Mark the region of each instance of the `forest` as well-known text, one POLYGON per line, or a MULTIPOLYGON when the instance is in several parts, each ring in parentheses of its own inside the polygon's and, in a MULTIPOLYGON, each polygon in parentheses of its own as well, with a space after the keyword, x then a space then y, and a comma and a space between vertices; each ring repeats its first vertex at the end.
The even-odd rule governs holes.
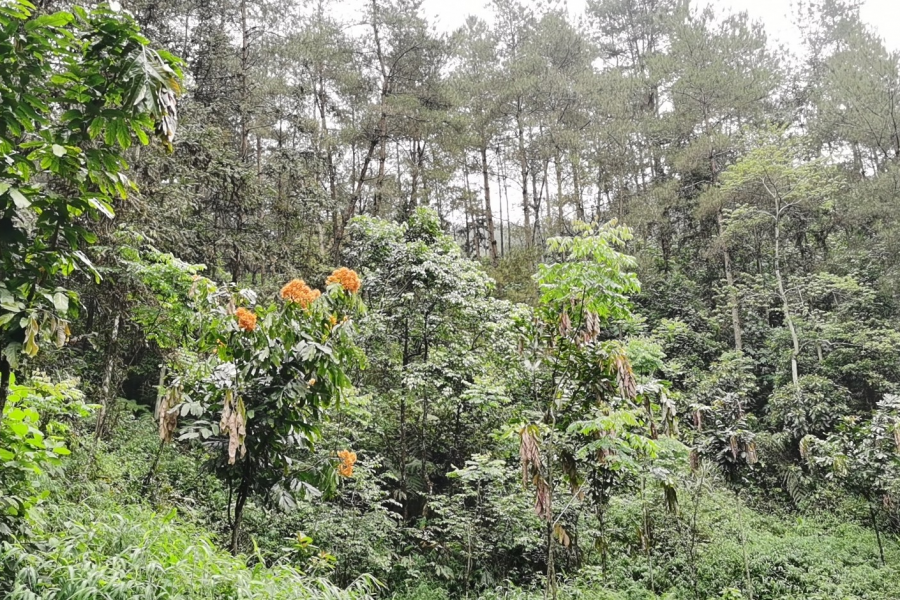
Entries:
POLYGON ((797 0, 791 4, 795 40, 777 45, 760 22, 719 2, 695 7, 689 0, 586 0, 582 12, 555 1, 495 0, 448 32, 415 0, 123 0, 81 5, 65 0, 0 0, 0 597, 15 600, 299 599, 304 600, 898 600, 900 581, 900 58, 860 15, 860 0, 797 0))

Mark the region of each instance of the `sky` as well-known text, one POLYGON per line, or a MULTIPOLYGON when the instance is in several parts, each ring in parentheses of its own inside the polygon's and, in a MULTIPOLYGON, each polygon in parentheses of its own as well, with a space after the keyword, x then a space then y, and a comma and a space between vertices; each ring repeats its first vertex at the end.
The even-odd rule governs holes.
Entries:
MULTIPOLYGON (((769 35, 771 41, 778 44, 783 43, 789 47, 797 45, 798 34, 792 22, 792 2, 788 0, 693 0, 692 4, 698 7, 709 4, 720 10, 731 12, 745 11, 754 19, 762 21, 769 35)), ((885 40, 887 49, 895 51, 900 50, 900 27, 896 27, 900 19, 900 0, 864 0, 861 11, 864 21, 885 40)), ((449 32, 462 25, 468 15, 473 14, 486 17, 489 11, 486 7, 488 0, 424 0, 423 7, 425 13, 436 18, 438 29, 449 32)), ((585 0, 568 0, 570 12, 577 14, 583 11, 585 0)))

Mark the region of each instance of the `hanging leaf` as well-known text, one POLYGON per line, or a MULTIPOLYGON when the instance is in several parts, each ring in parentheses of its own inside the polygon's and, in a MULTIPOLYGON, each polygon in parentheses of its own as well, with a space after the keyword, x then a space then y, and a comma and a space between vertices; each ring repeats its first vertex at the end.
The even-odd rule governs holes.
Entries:
POLYGON ((242 459, 246 453, 246 448, 244 444, 244 440, 246 433, 246 412, 242 398, 238 397, 235 403, 233 391, 229 389, 224 392, 223 408, 220 423, 220 430, 223 434, 227 434, 229 439, 228 448, 228 464, 235 464, 238 451, 242 459))

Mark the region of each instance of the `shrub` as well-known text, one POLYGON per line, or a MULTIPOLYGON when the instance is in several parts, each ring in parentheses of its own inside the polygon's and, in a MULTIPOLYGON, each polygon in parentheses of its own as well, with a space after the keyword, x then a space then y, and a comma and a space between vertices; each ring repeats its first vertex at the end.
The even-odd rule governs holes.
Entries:
POLYGON ((84 402, 75 380, 69 380, 53 383, 44 375, 36 375, 31 382, 18 385, 11 376, 9 393, 0 424, 0 530, 0 536, 9 536, 22 528, 29 513, 47 494, 41 490, 40 480, 43 475, 60 467, 62 458, 70 453, 65 443, 73 421, 88 416, 92 407, 84 402))

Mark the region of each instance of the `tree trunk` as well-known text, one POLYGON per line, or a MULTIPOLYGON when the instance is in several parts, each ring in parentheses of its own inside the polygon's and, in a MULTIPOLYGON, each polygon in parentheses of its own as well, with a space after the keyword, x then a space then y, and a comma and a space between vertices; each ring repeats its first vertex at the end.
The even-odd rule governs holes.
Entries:
POLYGON ((792 342, 791 365, 792 381, 795 388, 795 392, 799 395, 799 386, 798 359, 800 351, 799 341, 791 313, 786 293, 781 270, 781 262, 780 239, 781 234, 780 223, 780 218, 781 206, 776 198, 775 225, 775 229, 774 233, 775 241, 775 254, 774 258, 775 266, 775 272, 779 295, 782 301, 785 321, 788 327, 791 337, 792 342))
POLYGON ((468 157, 465 157, 464 164, 465 197, 464 205, 466 220, 466 238, 469 254, 474 246, 476 257, 480 258, 480 243, 479 228, 476 216, 476 211, 472 209, 471 202, 472 193, 470 187, 468 165, 467 161, 468 157), (470 246, 469 237, 469 225, 470 221, 472 226, 472 241, 470 246))
POLYGON ((872 526, 875 532, 879 550, 881 566, 885 566, 885 562, 884 551, 879 529, 877 523, 875 513, 871 502, 867 497, 867 502, 869 510, 870 518, 872 526))
POLYGON ((543 187, 539 193, 537 186, 537 169, 531 170, 532 197, 534 213, 534 225, 531 234, 531 246, 535 245, 542 237, 541 220, 541 207, 543 187))
POLYGON ((238 491, 238 495, 236 499, 235 506, 234 520, 232 524, 232 532, 230 548, 232 555, 236 556, 238 553, 240 530, 244 508, 249 495, 250 477, 250 465, 249 456, 245 456, 240 485, 238 491))
POLYGON ((601 573, 604 578, 606 577, 608 569, 608 552, 606 534, 605 509, 605 505, 602 501, 598 503, 597 513, 599 528, 599 537, 601 568, 601 573))
MULTIPOLYGON (((347 206, 336 224, 337 225, 333 251, 335 262, 340 262, 340 251, 345 232, 346 226, 355 214, 358 202, 361 196, 363 186, 368 172, 368 168, 378 143, 377 138, 370 141, 369 149, 363 161, 357 181, 355 189, 349 200, 347 206)), ((383 114, 381 118, 387 118, 383 114)))
POLYGON ((579 167, 576 160, 572 162, 572 170, 574 193, 576 205, 576 216, 578 220, 584 222, 585 220, 585 212, 579 175, 579 167))
POLYGON ((549 158, 546 158, 543 163, 541 187, 541 197, 543 197, 543 193, 546 189, 547 194, 545 226, 547 236, 552 235, 552 222, 553 216, 552 212, 551 199, 552 194, 549 189, 549 158))
POLYGON ((380 144, 379 163, 375 186, 373 205, 373 215, 378 216, 381 201, 387 154, 386 146, 387 140, 387 124, 385 103, 387 92, 390 88, 391 75, 386 65, 381 43, 377 12, 378 7, 376 0, 372 0, 372 25, 377 57, 382 78, 382 93, 380 97, 380 106, 381 118, 379 124, 379 140, 380 144))
POLYGON ((557 218, 558 220, 556 232, 561 235, 564 230, 564 204, 563 187, 562 166, 559 153, 557 152, 554 161, 554 166, 557 191, 557 196, 556 200, 557 204, 557 218))
POLYGON ((417 138, 413 144, 412 150, 413 154, 412 159, 411 186, 409 197, 408 212, 414 211, 418 205, 418 194, 420 174, 422 169, 425 151, 425 145, 417 138))
POLYGON ((102 381, 100 394, 101 408, 98 417, 95 430, 95 438, 99 439, 104 433, 106 418, 108 410, 112 397, 112 381, 115 365, 117 344, 121 318, 120 314, 116 314, 114 318, 112 327, 106 352, 106 362, 102 381))
POLYGON ((378 167, 373 198, 373 209, 372 214, 376 217, 380 215, 383 185, 385 175, 385 169, 387 153, 386 152, 386 119, 382 121, 379 136, 380 137, 378 167))
MULTIPOLYGON (((704 483, 705 472, 701 467, 700 472, 700 476, 693 499, 694 504, 692 514, 690 526, 690 536, 688 546, 688 559, 691 572, 693 593, 695 600, 700 600, 698 585, 696 548, 698 535, 697 525, 699 509, 704 483)), ((696 473, 692 473, 692 477, 696 475, 696 473)))
MULTIPOLYGON (((320 153, 324 154, 328 179, 329 194, 332 204, 334 227, 336 233, 338 222, 336 169, 334 163, 332 144, 329 138, 329 134, 326 109, 327 103, 327 94, 326 94, 324 77, 321 73, 321 65, 318 81, 317 103, 319 108, 320 124, 320 153)), ((281 180, 279 175, 279 191, 281 184, 281 180)))
POLYGON ((369 148, 363 160, 354 190, 341 217, 336 223, 336 232, 333 251, 335 262, 340 262, 340 251, 344 236, 346 227, 355 214, 371 161, 378 146, 386 138, 387 126, 387 116, 385 106, 385 100, 391 93, 392 88, 391 80, 384 63, 376 15, 377 3, 373 0, 372 4, 373 16, 373 36, 376 43, 376 48, 382 75, 382 83, 380 95, 380 113, 378 129, 380 134, 369 139, 369 148))
POLYGON ((149 469, 142 482, 142 488, 141 486, 142 495, 145 496, 149 493, 150 486, 154 478, 165 443, 165 439, 160 439, 153 461, 149 469))
POLYGON ((240 5, 241 19, 241 95, 240 118, 241 135, 240 146, 240 156, 242 162, 246 162, 249 155, 249 122, 247 112, 247 105, 249 101, 249 95, 248 78, 247 74, 249 63, 249 33, 247 29, 247 21, 246 0, 242 0, 240 5))
POLYGON ((727 244, 723 238, 724 227, 722 211, 720 209, 717 213, 717 220, 720 238, 722 241, 722 252, 729 297, 729 302, 731 306, 731 316, 735 348, 736 351, 742 352, 742 327, 740 317, 740 302, 734 284, 734 277, 730 254, 727 244))
POLYGON ((650 591, 655 593, 654 567, 652 553, 651 521, 646 501, 645 492, 645 479, 642 475, 641 480, 640 495, 642 515, 642 529, 650 582, 650 591))
POLYGON ((481 156, 485 205, 485 216, 488 234, 488 239, 490 251, 490 256, 492 263, 496 265, 498 259, 497 242, 495 236, 493 217, 491 204, 489 178, 487 156, 487 147, 484 143, 481 148, 481 156))
POLYGON ((557 600, 557 591, 554 556, 553 551, 553 498, 555 490, 553 484, 553 449, 552 444, 548 444, 547 453, 547 475, 546 479, 548 491, 549 517, 547 521, 547 563, 545 599, 557 600))
POLYGON ((0 355, 0 423, 2 423, 4 412, 8 397, 12 371, 11 366, 5 355, 0 355))
POLYGON ((753 600, 753 590, 749 567, 749 561, 746 549, 746 542, 742 502, 740 498, 739 492, 735 492, 738 511, 738 517, 740 529, 740 537, 745 576, 745 584, 747 588, 747 593, 749 600, 753 600))
POLYGON ((533 237, 531 230, 531 224, 530 207, 528 199, 528 177, 529 171, 526 151, 524 141, 524 127, 521 116, 520 111, 516 113, 518 150, 520 166, 522 193, 522 203, 523 209, 526 247, 532 247, 533 237))
POLYGON ((497 152, 497 171, 499 210, 499 239, 500 245, 499 252, 501 257, 505 255, 504 230, 503 194, 503 190, 505 183, 502 174, 502 164, 500 161, 500 153, 498 147, 497 152))

